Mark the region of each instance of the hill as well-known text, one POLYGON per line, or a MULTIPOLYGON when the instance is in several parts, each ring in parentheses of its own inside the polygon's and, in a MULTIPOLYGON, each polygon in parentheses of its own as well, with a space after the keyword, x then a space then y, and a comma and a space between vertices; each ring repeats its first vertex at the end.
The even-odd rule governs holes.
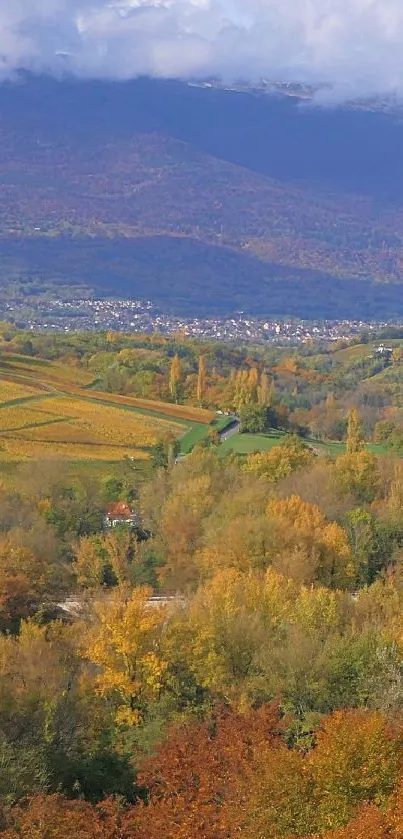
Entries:
POLYGON ((59 288, 96 290, 99 294, 150 297, 169 310, 188 314, 243 311, 325 317, 390 317, 402 313, 403 168, 401 160, 402 124, 394 115, 351 109, 324 110, 304 104, 297 99, 190 87, 183 83, 141 79, 128 83, 58 82, 44 78, 27 78, 19 84, 0 85, 1 126, 0 131, 0 279, 10 293, 41 293, 59 288))

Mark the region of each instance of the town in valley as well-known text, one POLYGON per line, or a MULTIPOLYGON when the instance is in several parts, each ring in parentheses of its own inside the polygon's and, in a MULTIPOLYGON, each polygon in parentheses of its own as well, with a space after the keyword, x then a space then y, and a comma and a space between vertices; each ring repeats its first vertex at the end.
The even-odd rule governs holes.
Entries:
POLYGON ((318 342, 347 341, 364 334, 376 336, 380 330, 399 326, 399 322, 354 320, 307 320, 269 315, 259 318, 253 317, 244 312, 237 312, 229 316, 186 317, 164 312, 151 301, 128 299, 94 299, 90 297, 81 299, 53 299, 45 302, 41 299, 23 303, 20 299, 5 301, 0 310, 0 317, 30 331, 40 330, 64 332, 111 330, 132 334, 136 333, 174 335, 179 333, 198 339, 225 341, 240 341, 275 344, 281 346, 294 346, 314 341, 318 342))

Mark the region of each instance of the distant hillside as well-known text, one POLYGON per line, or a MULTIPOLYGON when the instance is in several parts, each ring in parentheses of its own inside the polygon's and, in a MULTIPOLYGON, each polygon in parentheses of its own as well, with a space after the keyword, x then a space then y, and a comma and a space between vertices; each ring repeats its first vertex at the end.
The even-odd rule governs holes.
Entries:
POLYGON ((21 85, 0 85, 0 282, 37 288, 86 286, 99 292, 149 297, 173 311, 188 313, 244 311, 311 316, 388 317, 403 313, 402 285, 403 198, 402 125, 391 116, 352 109, 328 111, 306 106, 294 99, 194 88, 178 82, 80 83, 27 78, 21 85))

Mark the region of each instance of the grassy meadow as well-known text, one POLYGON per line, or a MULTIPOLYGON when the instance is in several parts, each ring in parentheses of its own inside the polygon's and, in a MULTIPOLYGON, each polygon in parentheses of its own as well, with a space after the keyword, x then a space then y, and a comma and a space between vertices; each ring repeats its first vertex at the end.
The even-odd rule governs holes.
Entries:
MULTIPOLYGON (((221 444, 220 451, 223 455, 231 451, 239 455, 244 456, 258 451, 263 452, 268 451, 276 445, 278 445, 284 437, 286 433, 273 430, 267 433, 255 434, 236 434, 230 437, 221 444)), ((318 455, 326 455, 335 458, 345 452, 345 443, 336 441, 322 441, 310 439, 304 439, 305 442, 313 448, 318 455)), ((385 446, 380 444, 368 444, 365 448, 377 455, 385 454, 387 450, 385 446)))

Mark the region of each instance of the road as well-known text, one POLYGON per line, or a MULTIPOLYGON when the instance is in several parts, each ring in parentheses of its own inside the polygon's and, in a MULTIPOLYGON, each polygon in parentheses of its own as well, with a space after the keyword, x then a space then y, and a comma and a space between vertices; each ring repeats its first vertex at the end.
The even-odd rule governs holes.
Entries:
MULTIPOLYGON (((237 416, 233 416, 231 424, 222 431, 218 433, 220 442, 223 442, 231 437, 240 431, 240 422, 237 416)), ((189 455, 183 454, 178 454, 175 461, 176 464, 183 462, 187 457, 189 455)))
POLYGON ((223 442, 233 436, 234 434, 239 433, 240 429, 240 422, 238 418, 234 416, 232 424, 225 429, 219 433, 220 441, 223 442))

